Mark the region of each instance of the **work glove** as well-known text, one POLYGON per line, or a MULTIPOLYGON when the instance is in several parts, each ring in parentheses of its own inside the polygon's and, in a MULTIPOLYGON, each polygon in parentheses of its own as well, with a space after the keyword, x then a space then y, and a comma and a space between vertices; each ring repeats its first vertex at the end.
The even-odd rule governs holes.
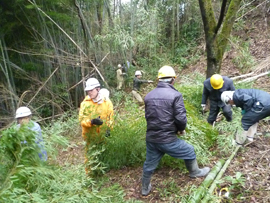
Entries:
POLYGON ((243 115, 247 112, 244 110, 243 110, 241 111, 241 115, 243 115))
POLYGON ((153 81, 152 80, 148 80, 148 83, 153 83, 153 81))
POLYGON ((206 108, 206 104, 201 104, 202 109, 204 112, 206 108))
POLYGON ((92 119, 91 122, 92 125, 102 125, 103 123, 102 118, 101 120, 99 116, 98 118, 92 119))
POLYGON ((105 135, 105 137, 109 137, 110 135, 110 129, 107 129, 105 135))

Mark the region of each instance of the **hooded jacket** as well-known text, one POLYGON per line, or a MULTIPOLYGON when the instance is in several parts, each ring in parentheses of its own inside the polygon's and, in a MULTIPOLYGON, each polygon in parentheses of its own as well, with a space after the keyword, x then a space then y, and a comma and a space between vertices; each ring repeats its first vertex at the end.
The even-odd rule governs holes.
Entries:
POLYGON ((219 107, 223 107, 225 105, 221 100, 221 94, 225 91, 234 91, 235 89, 234 84, 233 86, 233 81, 229 78, 225 76, 222 76, 224 83, 221 89, 215 89, 211 86, 210 79, 211 78, 206 79, 204 82, 204 86, 203 91, 202 100, 201 104, 206 104, 207 99, 209 98, 210 101, 214 101, 217 102, 219 107))
POLYGON ((145 98, 145 116, 147 123, 146 141, 156 143, 169 143, 173 142, 177 139, 176 135, 178 131, 182 131, 185 129, 187 121, 186 115, 186 111, 183 100, 182 94, 175 89, 172 85, 163 82, 159 82, 156 88, 147 94, 145 98))
POLYGON ((82 127, 82 135, 84 139, 87 143, 88 144, 93 140, 98 139, 102 139, 101 133, 105 133, 108 127, 112 129, 113 117, 113 107, 112 102, 108 99, 103 99, 102 103, 95 102, 87 95, 84 100, 81 104, 80 107, 79 116, 79 120, 82 127), (96 125, 92 125, 91 122, 92 119, 98 118, 99 116, 103 121, 103 125, 100 126, 96 125))

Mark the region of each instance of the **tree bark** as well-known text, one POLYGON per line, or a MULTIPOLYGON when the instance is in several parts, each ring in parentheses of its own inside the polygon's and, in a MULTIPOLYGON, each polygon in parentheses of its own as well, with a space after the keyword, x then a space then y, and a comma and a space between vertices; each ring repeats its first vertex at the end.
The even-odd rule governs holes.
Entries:
POLYGON ((214 12, 211 0, 199 0, 200 9, 203 23, 204 27, 206 47, 207 59, 207 67, 206 78, 210 77, 214 74, 220 72, 223 57, 228 41, 232 28, 233 24, 235 20, 237 11, 238 11, 241 0, 232 0, 227 3, 227 0, 223 0, 223 3, 221 7, 220 16, 217 24, 215 19, 214 12), (228 3, 228 10, 225 9, 228 3), (222 26, 222 30, 220 32, 219 30, 222 26), (225 15, 225 20, 224 18, 225 15))

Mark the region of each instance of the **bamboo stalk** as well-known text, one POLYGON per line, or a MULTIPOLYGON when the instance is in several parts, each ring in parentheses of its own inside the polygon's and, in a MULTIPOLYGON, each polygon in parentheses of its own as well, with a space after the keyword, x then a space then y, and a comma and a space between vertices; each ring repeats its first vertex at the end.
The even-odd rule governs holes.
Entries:
POLYGON ((218 180, 222 177, 225 172, 231 161, 234 157, 235 155, 238 151, 240 147, 241 146, 237 146, 234 151, 224 165, 215 179, 210 187, 208 191, 208 196, 207 194, 201 202, 202 203, 206 203, 208 202, 210 198, 209 194, 212 194, 214 190, 216 187, 218 180))
POLYGON ((62 31, 75 46, 79 49, 81 53, 83 53, 84 56, 88 58, 88 60, 90 63, 92 65, 99 75, 108 88, 109 88, 109 86, 105 80, 103 76, 100 72, 97 67, 93 62, 94 61, 90 60, 86 53, 82 50, 82 49, 68 34, 65 30, 61 27, 49 16, 40 8, 34 3, 29 0, 27 1, 36 7, 36 9, 37 9, 42 13, 54 24, 62 31))
POLYGON ((51 72, 51 74, 43 84, 38 90, 34 96, 32 98, 27 104, 27 107, 29 105, 41 90, 46 84, 54 74, 59 68, 58 66, 53 72, 52 74, 51 72))
POLYGON ((258 78, 269 74, 270 72, 270 71, 266 71, 268 72, 262 73, 261 74, 251 77, 250 77, 236 83, 235 84, 241 83, 244 82, 250 82, 257 79, 258 78))
POLYGON ((191 202, 193 203, 197 203, 201 201, 201 198, 205 195, 206 191, 206 190, 214 180, 217 175, 221 169, 225 161, 225 160, 222 159, 218 161, 216 165, 212 168, 211 172, 210 172, 202 183, 197 190, 197 191, 194 198, 193 198, 191 202))

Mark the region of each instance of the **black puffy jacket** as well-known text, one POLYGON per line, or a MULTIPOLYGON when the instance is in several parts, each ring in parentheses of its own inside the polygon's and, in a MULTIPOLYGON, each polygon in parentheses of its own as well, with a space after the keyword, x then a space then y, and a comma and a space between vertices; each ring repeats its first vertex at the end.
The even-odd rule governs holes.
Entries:
POLYGON ((147 123, 146 141, 156 143, 171 143, 177 139, 177 131, 182 131, 185 129, 187 121, 186 115, 186 111, 183 100, 182 94, 175 89, 172 85, 163 82, 159 82, 156 88, 147 94, 145 98, 145 116, 147 123))
POLYGON ((201 104, 206 104, 206 102, 209 96, 209 100, 211 100, 217 102, 219 107, 223 107, 225 105, 221 100, 221 94, 225 91, 234 91, 235 89, 234 84, 233 86, 233 81, 229 78, 225 76, 222 76, 224 83, 222 88, 217 90, 212 87, 210 82, 210 78, 206 79, 204 82, 204 86, 203 91, 202 100, 201 104))

